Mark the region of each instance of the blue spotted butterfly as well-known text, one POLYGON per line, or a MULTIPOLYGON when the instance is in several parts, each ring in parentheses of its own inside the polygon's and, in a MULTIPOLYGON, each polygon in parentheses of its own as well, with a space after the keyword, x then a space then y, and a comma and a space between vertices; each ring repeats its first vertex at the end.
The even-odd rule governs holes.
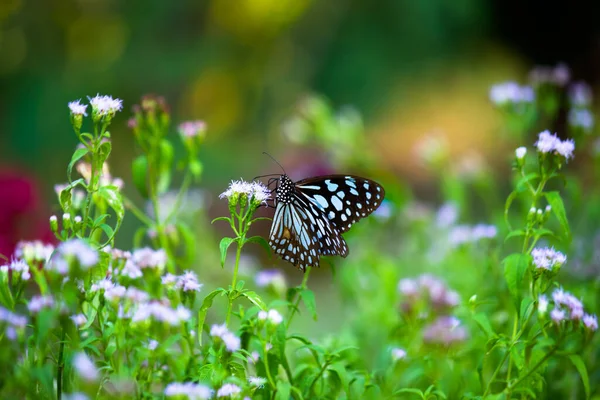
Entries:
POLYGON ((272 249, 278 256, 304 271, 307 266, 319 267, 320 255, 339 255, 345 258, 350 250, 341 234, 349 230, 351 226, 377 209, 386 195, 383 187, 372 180, 350 175, 332 175, 309 178, 294 182, 284 173, 278 178, 272 178, 268 184, 277 183, 274 203, 275 211, 269 237, 269 243, 272 249))

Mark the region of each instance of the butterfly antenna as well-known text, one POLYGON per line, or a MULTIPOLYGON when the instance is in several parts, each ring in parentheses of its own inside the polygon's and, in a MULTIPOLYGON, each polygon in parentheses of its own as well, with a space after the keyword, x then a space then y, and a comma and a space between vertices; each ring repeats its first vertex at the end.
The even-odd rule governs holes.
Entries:
POLYGON ((268 153, 267 152, 263 152, 263 154, 267 155, 269 157, 281 168, 285 175, 287 175, 286 171, 285 170, 279 162, 272 156, 268 153))

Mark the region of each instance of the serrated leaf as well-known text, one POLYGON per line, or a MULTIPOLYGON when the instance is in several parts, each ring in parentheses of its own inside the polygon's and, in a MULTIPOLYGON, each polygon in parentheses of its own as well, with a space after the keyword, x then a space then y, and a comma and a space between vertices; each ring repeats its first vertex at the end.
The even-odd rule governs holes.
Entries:
POLYGON ((221 266, 224 267, 225 262, 228 248, 230 245, 238 240, 238 238, 235 238, 226 237, 222 238, 219 245, 221 257, 221 266))
POLYGON ((72 170, 76 162, 78 161, 87 154, 89 153, 89 150, 85 147, 83 148, 79 148, 75 150, 68 165, 67 171, 67 175, 69 183, 73 182, 72 181, 71 177, 72 173, 72 170))
POLYGON ((148 174, 148 161, 146 155, 139 155, 132 163, 132 176, 134 184, 140 194, 144 198, 148 198, 147 176, 148 174))
POLYGON ((530 261, 530 256, 518 253, 507 256, 504 260, 504 276, 509 290, 517 311, 520 311, 521 294, 523 289, 525 277, 530 261))
POLYGON ((307 289, 303 289, 300 293, 302 299, 305 306, 312 316, 315 321, 317 320, 316 303, 314 294, 311 290, 307 289))
POLYGON ((581 378, 584 388, 586 395, 586 399, 590 399, 590 393, 591 393, 588 373, 585 364, 583 360, 578 354, 573 354, 568 356, 568 357, 577 370, 581 378))
POLYGON ((225 292, 225 289, 219 288, 210 293, 205 297, 198 313, 198 326, 197 330, 198 342, 201 347, 202 345, 202 337, 204 322, 208 311, 212 305, 213 301, 214 301, 214 297, 221 293, 225 292))
POLYGON ((553 214, 557 217, 559 223, 563 229, 567 238, 570 238, 570 230, 568 221, 563 201, 558 192, 553 191, 551 192, 547 192, 544 194, 548 202, 552 209, 553 214))
POLYGON ((253 236, 251 237, 246 239, 245 243, 256 243, 260 245, 270 254, 271 250, 271 248, 267 240, 261 236, 253 236))

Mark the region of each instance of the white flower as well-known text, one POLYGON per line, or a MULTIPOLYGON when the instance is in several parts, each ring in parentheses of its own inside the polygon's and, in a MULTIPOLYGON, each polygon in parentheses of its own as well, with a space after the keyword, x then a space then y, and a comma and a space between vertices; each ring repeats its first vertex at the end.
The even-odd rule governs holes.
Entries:
POLYGON ((227 350, 230 352, 234 352, 240 349, 241 345, 241 341, 240 338, 236 336, 232 333, 230 332, 225 333, 221 338, 223 341, 227 350))
POLYGON ((535 97, 533 89, 528 86, 520 86, 514 82, 506 82, 494 85, 493 84, 489 95, 492 102, 497 105, 503 105, 511 103, 530 103, 534 101, 535 97))
POLYGON ((98 379, 99 373, 91 359, 83 352, 79 352, 74 356, 73 361, 74 368, 80 377, 87 381, 94 381, 98 379))
POLYGON ((543 269, 551 271, 556 267, 560 267, 566 262, 567 258, 563 253, 557 251, 553 248, 534 248, 531 253, 535 267, 539 269, 543 269))
POLYGON ((592 91, 590 87, 587 83, 580 81, 581 82, 576 82, 570 85, 568 92, 570 103, 575 106, 582 107, 586 107, 590 105, 592 101, 592 91))
POLYGON ((283 318, 280 313, 276 310, 274 309, 272 309, 268 311, 268 318, 270 322, 274 325, 279 325, 283 320, 283 318))
POLYGON ((187 320, 191 317, 191 312, 181 305, 179 305, 177 309, 174 310, 170 307, 155 301, 153 302, 139 304, 136 309, 131 318, 132 322, 137 322, 146 321, 150 319, 153 319, 157 321, 166 323, 172 326, 176 326, 187 320))
POLYGON ((33 296, 27 305, 29 311, 33 314, 39 313, 42 309, 46 308, 50 308, 54 306, 55 302, 53 297, 49 295, 43 296, 37 295, 33 296))
POLYGON ((211 326, 210 335, 214 337, 220 337, 229 331, 228 330, 226 324, 219 325, 215 324, 211 326))
POLYGON ((541 314, 546 314, 548 307, 549 303, 546 295, 540 295, 538 299, 538 312, 541 314))
POLYGON ((101 290, 108 290, 115 286, 115 284, 109 279, 105 278, 92 284, 90 288, 90 292, 95 292, 101 290))
POLYGON ((45 244, 41 241, 37 240, 35 241, 21 241, 17 243, 14 254, 16 258, 21 258, 30 261, 36 261, 47 262, 52 254, 54 250, 54 246, 50 244, 45 244))
POLYGON ((407 352, 404 349, 400 348, 393 348, 391 351, 392 360, 395 362, 399 361, 399 360, 403 359, 407 356, 407 352))
POLYGON ((562 321, 566 319, 566 315, 564 311, 557 308, 554 308, 551 312, 550 314, 551 318, 556 324, 560 324, 562 321))
POLYGON ((120 270, 121 275, 127 276, 131 279, 136 279, 142 277, 143 275, 141 270, 132 260, 128 259, 125 263, 121 271, 120 270))
POLYGON ((259 320, 263 321, 267 319, 268 315, 268 313, 266 311, 262 310, 260 312, 259 310, 258 316, 257 316, 259 320))
POLYGON ((222 386, 217 392, 217 397, 229 397, 240 393, 241 392, 241 388, 234 384, 228 383, 222 386))
POLYGON ((407 297, 411 297, 416 296, 420 292, 420 288, 416 281, 412 279, 408 278, 403 278, 398 283, 398 292, 407 297))
POLYGON ((556 150, 556 146, 560 143, 560 139, 557 138, 556 134, 551 134, 550 131, 547 130, 540 132, 538 136, 538 140, 535 144, 539 152, 544 153, 548 153, 556 150))
POLYGON ((230 185, 226 191, 220 194, 219 198, 223 199, 224 198, 228 199, 234 196, 238 196, 243 194, 247 195, 249 199, 253 199, 259 203, 263 203, 270 198, 271 194, 269 190, 265 185, 260 182, 248 182, 241 180, 239 181, 232 181, 230 185))
POLYGON ((559 141, 556 145, 555 149, 557 153, 561 155, 567 159, 573 158, 573 154, 575 147, 575 145, 573 139, 568 139, 563 141, 559 141))
POLYGON ((582 128, 584 131, 589 133, 592 129, 594 125, 594 117, 592 113, 587 109, 570 109, 568 116, 568 121, 570 126, 582 128))
POLYGON ((423 335, 423 341, 430 343, 436 343, 448 345, 458 342, 464 341, 468 336, 467 330, 463 327, 458 319, 454 317, 443 316, 437 318, 434 322, 425 327, 423 335))
POLYGON ((192 271, 185 271, 181 276, 177 277, 177 281, 174 287, 181 289, 186 292, 197 291, 201 289, 203 285, 198 282, 197 275, 192 271))
POLYGON ((76 100, 68 103, 68 106, 72 115, 80 115, 87 116, 86 110, 87 106, 88 105, 80 104, 80 100, 76 100))
POLYGON ((113 286, 106 289, 105 290, 104 296, 106 300, 111 301, 117 301, 117 302, 124 297, 127 290, 127 288, 123 286, 119 285, 115 285, 117 286, 113 286))
POLYGON ((171 383, 165 388, 164 393, 166 397, 186 397, 190 400, 209 400, 212 396, 212 390, 208 387, 204 385, 191 382, 186 382, 184 383, 171 383))
POLYGON ((277 269, 271 269, 269 270, 262 270, 257 273, 255 277, 255 282, 258 287, 264 287, 272 285, 275 286, 282 284, 285 287, 285 278, 281 271, 277 269))
POLYGON ((248 380, 249 384, 258 388, 261 388, 267 381, 265 378, 261 377, 256 377, 252 376, 248 378, 248 380))
POLYGON ((158 347, 159 343, 159 342, 153 339, 150 339, 147 345, 148 349, 152 351, 153 351, 158 347))
POLYGON ((527 152, 527 148, 522 146, 522 147, 517 148, 515 151, 516 158, 520 160, 524 158, 527 152))
POLYGON ((147 268, 155 268, 161 270, 163 270, 167 262, 167 257, 166 253, 163 249, 155 250, 148 247, 144 247, 146 248, 136 249, 132 254, 132 260, 136 265, 142 269, 147 268))
POLYGON ((73 315, 70 317, 74 324, 79 327, 83 325, 87 322, 87 319, 85 315, 80 313, 80 314, 73 315))
POLYGON ((70 259, 76 259, 82 268, 87 269, 96 265, 99 261, 99 257, 98 252, 87 243, 80 239, 72 239, 62 243, 58 246, 57 251, 63 258, 70 259))
POLYGON ((102 96, 98 94, 93 98, 89 98, 92 109, 97 115, 102 116, 113 114, 117 112, 122 110, 123 105, 121 99, 114 99, 110 96, 106 95, 102 96))

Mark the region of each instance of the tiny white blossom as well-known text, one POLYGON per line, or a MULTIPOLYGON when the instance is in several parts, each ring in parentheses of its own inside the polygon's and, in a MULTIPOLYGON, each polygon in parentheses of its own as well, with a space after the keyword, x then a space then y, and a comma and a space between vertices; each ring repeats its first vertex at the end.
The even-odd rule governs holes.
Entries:
POLYGON ((225 198, 229 199, 233 196, 238 196, 242 194, 247 195, 249 199, 253 199, 259 203, 264 203, 271 195, 270 191, 265 185, 260 182, 248 182, 241 180, 239 181, 232 181, 230 185, 227 190, 219 195, 221 199, 225 198))
POLYGON ((262 310, 260 312, 259 310, 258 316, 257 316, 259 320, 263 321, 267 319, 268 317, 268 313, 266 311, 262 310))
POLYGON ((158 347, 159 343, 157 340, 151 339, 150 339, 147 345, 148 349, 152 351, 153 351, 158 347))
POLYGON ((127 288, 123 286, 119 285, 113 285, 115 286, 108 287, 105 291, 104 296, 107 301, 114 302, 112 301, 117 302, 122 299, 125 295, 127 291, 127 288))
POLYGON ((248 378, 248 381, 250 385, 258 388, 261 388, 267 381, 265 378, 261 377, 256 377, 252 376, 248 378))
POLYGON ((79 327, 83 325, 87 322, 87 319, 85 315, 80 313, 80 314, 73 315, 70 317, 74 324, 79 327))
POLYGON ((570 103, 575 106, 582 107, 586 107, 590 105, 592 101, 592 91, 590 87, 587 83, 580 81, 581 82, 576 82, 570 85, 568 92, 570 103))
POLYGON ((566 316, 565 311, 561 310, 557 308, 555 308, 551 311, 550 315, 552 320, 557 324, 559 324, 566 319, 566 316))
POLYGON ((226 348, 229 352, 234 352, 240 349, 241 345, 241 341, 239 337, 235 336, 233 333, 229 332, 228 332, 221 337, 226 348))
POLYGON ((548 308, 549 302, 546 295, 540 295, 538 299, 538 312, 541 314, 546 314, 548 308))
POLYGON ((53 297, 49 295, 43 296, 37 295, 32 297, 27 306, 29 311, 33 314, 39 313, 42 309, 46 308, 50 308, 54 306, 55 302, 53 297))
POLYGON ((594 117, 590 110, 586 109, 570 109, 568 116, 568 121, 570 126, 578 128, 582 128, 585 132, 589 133, 592 129, 594 125, 594 117))
POLYGON ((217 392, 217 397, 229 397, 240 393, 241 392, 241 388, 234 384, 230 383, 225 383, 217 392))
POLYGON ((540 132, 538 136, 538 140, 535 144, 539 152, 544 153, 548 153, 556 150, 556 146, 561 142, 555 134, 552 134, 547 130, 540 132))
POLYGON ((132 254, 132 260, 138 267, 142 269, 147 268, 157 268, 155 269, 163 270, 167 262, 167 257, 166 253, 163 249, 155 250, 148 247, 144 247, 146 248, 136 249, 132 254))
POLYGON ((272 309, 268 311, 268 318, 270 322, 274 325, 279 325, 283 320, 283 318, 280 313, 276 310, 274 309, 272 309))
POLYGON ((573 153, 575 149, 575 145, 573 140, 572 139, 568 139, 563 141, 559 141, 556 145, 555 149, 557 153, 561 155, 567 159, 573 158, 573 153))
POLYGON ((492 102, 497 105, 503 105, 513 103, 530 103, 534 101, 535 97, 533 89, 528 86, 521 86, 514 82, 506 82, 494 85, 493 84, 489 95, 492 102))
POLYGON ((400 348, 393 348, 391 351, 392 360, 395 362, 396 362, 405 358, 406 358, 407 354, 407 353, 404 349, 400 348))
POLYGON ((90 290, 91 292, 95 292, 101 290, 106 290, 110 289, 115 286, 114 282, 113 282, 109 279, 106 278, 101 280, 97 281, 91 285, 90 290))
POLYGON ((79 352, 74 356, 73 361, 74 368, 78 375, 82 378, 87 381, 95 381, 99 378, 99 373, 91 359, 83 352, 79 352))
POLYGON ((227 334, 228 330, 226 324, 223 324, 219 325, 215 324, 211 326, 210 335, 214 337, 222 337, 226 332, 227 334))
POLYGON ((539 269, 543 269, 551 271, 556 267, 560 267, 562 265, 567 261, 567 257, 561 252, 557 251, 553 248, 534 248, 531 253, 535 267, 539 269))
POLYGON ((68 106, 72 115, 78 115, 87 116, 86 110, 87 106, 88 105, 81 104, 79 99, 68 103, 68 106))
POLYGON ((141 278, 143 275, 141 270, 132 260, 128 259, 125 263, 121 271, 120 270, 121 275, 123 275, 129 277, 130 279, 134 279, 141 278))
POLYGON ((516 158, 520 160, 524 158, 527 152, 527 148, 523 146, 518 148, 515 151, 516 158))
POLYGON ((184 292, 199 291, 203 285, 198 282, 197 275, 192 271, 185 271, 181 276, 177 277, 177 281, 175 287, 182 289, 184 292))
POLYGON ((62 243, 58 246, 57 251, 62 257, 69 259, 76 259, 83 268, 87 269, 95 265, 99 262, 99 256, 97 251, 84 241, 80 239, 72 239, 62 243))
POLYGON ((199 120, 193 121, 186 121, 179 124, 178 129, 180 135, 184 138, 188 137, 192 137, 203 136, 206 130, 206 122, 199 120))

